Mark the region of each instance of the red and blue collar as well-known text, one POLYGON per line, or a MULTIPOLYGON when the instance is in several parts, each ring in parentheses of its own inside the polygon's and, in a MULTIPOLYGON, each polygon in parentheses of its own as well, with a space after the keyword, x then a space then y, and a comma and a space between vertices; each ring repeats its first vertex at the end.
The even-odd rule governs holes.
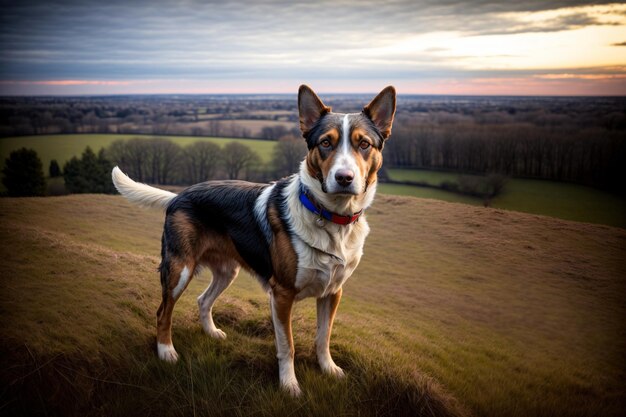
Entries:
POLYGON ((340 225, 348 225, 357 221, 363 212, 363 209, 352 215, 341 215, 327 210, 308 195, 307 190, 301 187, 299 199, 305 208, 324 219, 340 225))

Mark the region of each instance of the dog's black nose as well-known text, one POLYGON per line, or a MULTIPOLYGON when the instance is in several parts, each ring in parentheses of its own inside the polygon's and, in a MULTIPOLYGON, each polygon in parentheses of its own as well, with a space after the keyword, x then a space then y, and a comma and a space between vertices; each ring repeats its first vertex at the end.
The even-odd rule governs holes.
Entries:
POLYGON ((354 174, 353 171, 346 169, 341 169, 336 172, 335 176, 336 182, 342 186, 346 186, 350 185, 354 178, 354 174))

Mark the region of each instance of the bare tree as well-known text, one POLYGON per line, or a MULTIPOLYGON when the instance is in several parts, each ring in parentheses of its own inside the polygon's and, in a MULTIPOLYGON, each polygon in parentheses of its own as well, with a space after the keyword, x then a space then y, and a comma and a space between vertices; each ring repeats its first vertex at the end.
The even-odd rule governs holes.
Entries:
POLYGON ((272 165, 276 173, 277 177, 288 175, 297 171, 300 163, 307 153, 307 148, 303 139, 290 135, 286 135, 281 137, 274 149, 272 163, 272 165))
POLYGON ((179 159, 181 152, 180 146, 167 139, 159 138, 145 140, 148 151, 148 169, 149 175, 146 181, 159 184, 169 184, 173 178, 174 171, 176 171, 176 165, 179 159))
POLYGON ((122 170, 138 181, 144 181, 148 171, 146 166, 149 155, 148 149, 143 138, 135 138, 128 140, 119 140, 112 143, 106 150, 107 156, 114 164, 119 165, 122 170))
POLYGON ((278 125, 274 126, 264 126, 261 130, 261 138, 263 139, 274 140, 282 137, 288 135, 288 130, 282 125, 278 125))
POLYGON ((184 175, 183 180, 190 184, 206 181, 213 177, 221 160, 221 148, 216 144, 209 142, 199 141, 183 149, 183 157, 184 175))
POLYGON ((208 133, 209 136, 218 137, 222 136, 223 131, 222 127, 222 123, 218 120, 210 120, 207 125, 207 129, 208 133))
POLYGON ((248 170, 260 163, 260 158, 257 153, 248 147, 237 142, 230 142, 223 148, 223 161, 225 169, 229 179, 238 179, 241 172, 244 169, 248 170))
POLYGON ((159 115, 154 119, 152 126, 152 133, 158 135, 169 135, 173 124, 176 122, 176 118, 169 116, 163 115, 159 115))
POLYGON ((191 132, 192 136, 204 136, 204 130, 202 127, 194 126, 193 128, 192 126, 191 132))
POLYGON ((178 169, 177 165, 180 156, 181 150, 180 146, 167 139, 157 138, 135 138, 126 141, 122 140, 113 142, 106 150, 107 158, 116 164, 132 177, 138 181, 161 184, 165 184, 172 183, 175 179, 178 169))

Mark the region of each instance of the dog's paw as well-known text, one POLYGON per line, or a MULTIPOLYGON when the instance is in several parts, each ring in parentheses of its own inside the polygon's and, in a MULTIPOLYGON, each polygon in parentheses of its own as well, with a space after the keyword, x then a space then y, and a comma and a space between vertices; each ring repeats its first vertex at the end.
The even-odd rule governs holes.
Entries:
POLYGON ((226 339, 227 337, 226 333, 220 329, 216 329, 218 328, 211 330, 207 330, 206 333, 211 337, 215 339, 222 340, 226 339))
POLYGON ((322 368, 323 372, 329 375, 331 375, 338 378, 342 378, 346 376, 342 368, 333 363, 332 363, 322 368))
POLYGON ((296 398, 300 396, 301 396, 302 392, 297 381, 298 380, 293 379, 282 383, 281 384, 282 389, 286 391, 290 396, 296 398))
POLYGON ((178 359, 178 355, 172 344, 170 345, 158 343, 157 345, 158 355, 161 360, 171 363, 176 363, 178 359))

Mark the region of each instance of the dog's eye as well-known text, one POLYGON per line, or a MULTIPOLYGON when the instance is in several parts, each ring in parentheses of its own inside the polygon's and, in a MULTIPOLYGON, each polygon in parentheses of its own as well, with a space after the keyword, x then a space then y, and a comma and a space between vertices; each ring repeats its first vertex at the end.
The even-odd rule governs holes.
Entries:
POLYGON ((323 148, 329 148, 331 145, 330 141, 327 139, 325 139, 321 141, 320 144, 323 148))
POLYGON ((369 148, 371 146, 370 143, 364 140, 360 142, 359 147, 364 150, 369 148))

